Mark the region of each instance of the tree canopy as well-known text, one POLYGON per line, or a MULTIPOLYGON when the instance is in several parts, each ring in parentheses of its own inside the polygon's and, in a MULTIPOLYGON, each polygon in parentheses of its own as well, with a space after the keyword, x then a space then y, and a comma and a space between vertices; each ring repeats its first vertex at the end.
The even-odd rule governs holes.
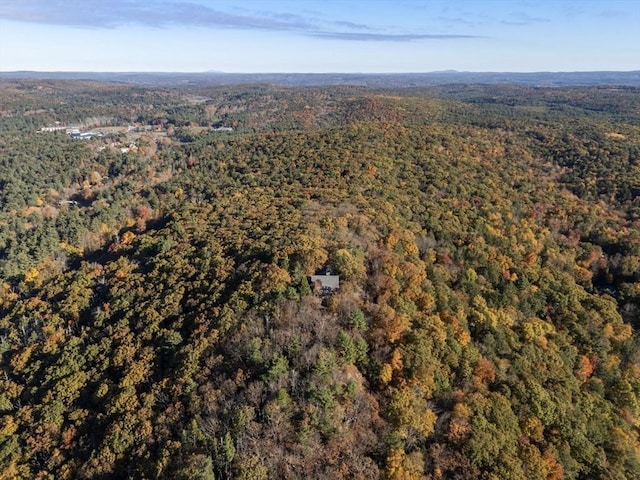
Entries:
POLYGON ((265 479, 269 478, 498 479, 635 479, 640 471, 640 112, 640 91, 632 88, 537 88, 502 86, 467 86, 387 90, 346 87, 283 88, 274 86, 150 88, 83 82, 1 82, 0 114, 0 478, 104 478, 265 479), (328 264, 340 278, 340 289, 329 296, 315 295, 308 277, 328 264), (64 125, 79 124, 103 134, 88 141, 38 129, 57 121, 64 125))

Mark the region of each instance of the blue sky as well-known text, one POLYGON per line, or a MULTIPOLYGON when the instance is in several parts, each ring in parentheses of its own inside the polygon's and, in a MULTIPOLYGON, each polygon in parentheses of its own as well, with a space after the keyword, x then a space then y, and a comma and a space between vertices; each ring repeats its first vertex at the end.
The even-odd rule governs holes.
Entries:
POLYGON ((235 0, 0 0, 0 70, 75 71, 157 71, 196 72, 212 70, 230 72, 424 72, 452 69, 466 71, 555 71, 640 70, 640 1, 628 0, 235 0))

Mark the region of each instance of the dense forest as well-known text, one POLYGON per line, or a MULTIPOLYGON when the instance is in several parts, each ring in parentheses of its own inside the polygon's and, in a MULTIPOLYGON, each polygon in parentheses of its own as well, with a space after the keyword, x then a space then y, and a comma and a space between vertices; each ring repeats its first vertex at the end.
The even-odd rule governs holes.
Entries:
POLYGON ((82 81, 4 80, 0 82, 0 478, 5 479, 460 479, 640 479, 640 89, 629 87, 539 88, 503 85, 456 85, 427 88, 379 89, 350 86, 293 88, 272 85, 152 87, 82 81), (308 279, 328 265, 340 279, 340 290, 320 295, 308 279), (64 128, 92 132, 88 139, 73 139, 64 128))

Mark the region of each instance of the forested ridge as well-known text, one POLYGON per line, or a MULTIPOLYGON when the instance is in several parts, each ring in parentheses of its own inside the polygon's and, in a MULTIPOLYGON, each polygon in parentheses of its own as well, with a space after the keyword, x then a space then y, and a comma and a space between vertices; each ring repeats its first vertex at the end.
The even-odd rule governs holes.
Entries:
POLYGON ((478 85, 407 89, 252 86, 155 88, 99 82, 0 81, 0 478, 342 479, 640 479, 640 90, 631 87, 541 88, 478 85), (308 278, 327 265, 341 278, 339 291, 318 296, 308 278), (72 125, 102 133, 89 140, 75 140, 63 132, 39 132, 48 125, 72 125))

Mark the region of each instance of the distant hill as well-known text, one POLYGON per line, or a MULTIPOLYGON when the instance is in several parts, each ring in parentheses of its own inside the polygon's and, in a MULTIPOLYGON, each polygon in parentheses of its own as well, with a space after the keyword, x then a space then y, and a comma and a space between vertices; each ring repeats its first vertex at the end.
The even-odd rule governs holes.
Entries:
POLYGON ((513 72, 461 72, 449 70, 440 72, 422 73, 369 74, 337 73, 320 74, 316 73, 227 73, 212 71, 200 73, 142 72, 42 72, 30 71, 0 72, 0 79, 46 79, 97 80, 149 85, 209 85, 263 83, 296 86, 354 85, 380 87, 415 87, 451 84, 511 84, 531 86, 584 86, 607 85, 640 86, 640 71, 548 72, 523 73, 513 72))

